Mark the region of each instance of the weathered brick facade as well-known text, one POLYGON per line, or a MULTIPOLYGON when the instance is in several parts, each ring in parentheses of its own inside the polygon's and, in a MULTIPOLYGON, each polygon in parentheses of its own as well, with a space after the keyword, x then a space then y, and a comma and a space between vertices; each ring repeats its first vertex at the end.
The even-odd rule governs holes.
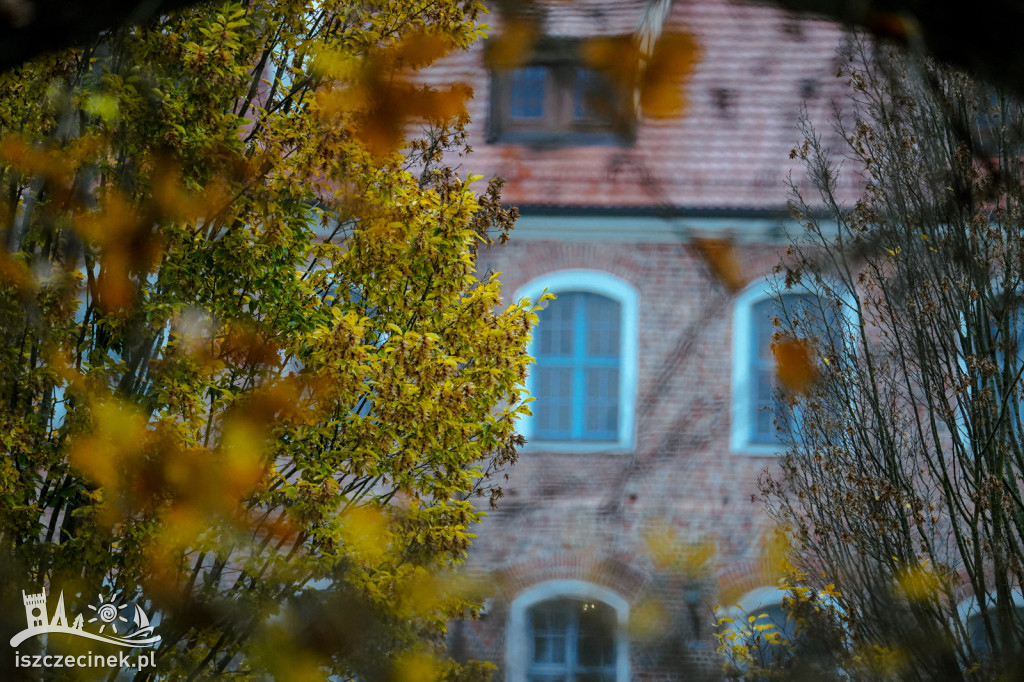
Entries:
MULTIPOLYGON (((490 83, 481 48, 453 59, 437 70, 437 78, 468 80, 475 88, 473 155, 464 161, 466 170, 507 178, 506 201, 522 206, 524 216, 510 243, 481 253, 480 268, 500 272, 507 298, 550 274, 578 270, 606 273, 628 284, 637 294, 636 371, 632 446, 571 450, 528 444, 504 484, 505 497, 479 528, 468 563, 469 572, 485 577, 492 593, 484 617, 453 629, 452 650, 460 657, 490 659, 502 668, 498 679, 526 682, 525 666, 514 659, 529 655, 528 634, 508 632, 509 627, 525 627, 514 613, 516 600, 539 586, 587 584, 621 597, 631 625, 618 634, 628 639, 628 680, 713 679, 719 666, 714 654, 712 605, 732 602, 755 588, 773 585, 776 578, 765 544, 773 529, 753 496, 759 475, 775 458, 736 450, 732 444, 735 293, 709 263, 694 237, 731 240, 737 271, 755 287, 773 270, 785 248, 784 230, 797 227, 785 214, 785 176, 797 167, 787 152, 801 140, 795 121, 802 102, 819 122, 844 86, 835 73, 841 33, 832 26, 726 0, 677 2, 663 30, 689 30, 701 43, 702 60, 684 88, 690 105, 682 117, 666 121, 640 121, 634 144, 540 147, 486 142, 490 83), (707 546, 714 548, 707 562, 700 564, 707 546), (660 556, 674 546, 678 557, 660 556)), ((580 36, 629 33, 637 27, 641 2, 552 2, 540 3, 546 34, 580 36)), ((855 192, 854 181, 843 178, 848 196, 855 192)))

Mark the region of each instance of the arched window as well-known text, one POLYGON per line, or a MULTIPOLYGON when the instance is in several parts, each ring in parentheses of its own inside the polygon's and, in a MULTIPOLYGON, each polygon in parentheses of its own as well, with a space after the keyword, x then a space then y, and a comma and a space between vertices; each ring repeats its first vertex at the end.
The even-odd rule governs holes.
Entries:
MULTIPOLYGON (((975 655, 980 658, 990 657, 993 650, 992 642, 1001 640, 1002 632, 996 605, 996 596, 990 593, 986 598, 984 614, 977 597, 972 597, 960 604, 957 611, 965 626, 969 644, 975 655)), ((1011 594, 1014 623, 1016 631, 1011 637, 1014 647, 1014 653, 1021 651, 1021 643, 1024 639, 1024 595, 1014 590, 1011 594)))
POLYGON ((732 402, 730 439, 733 451, 757 455, 777 454, 783 450, 782 437, 796 425, 788 421, 792 418, 799 419, 799 409, 794 413, 782 406, 776 378, 775 361, 771 345, 776 330, 775 319, 799 320, 801 336, 821 336, 825 328, 833 325, 836 317, 832 307, 815 292, 800 290, 779 295, 768 282, 757 282, 737 297, 734 313, 733 343, 732 402))
MULTIPOLYGON (((978 656, 987 656, 991 653, 992 649, 984 618, 979 614, 975 614, 967 620, 967 633, 972 648, 978 656)), ((1016 631, 1012 638, 1015 653, 1020 650, 1021 633, 1024 629, 1024 604, 1013 609, 1016 631)), ((1002 636, 1002 629, 995 613, 989 613, 989 623, 992 630, 992 638, 998 642, 1002 636)))
POLYGON ((730 618, 737 618, 754 616, 759 618, 759 622, 770 622, 781 631, 792 634, 793 630, 791 622, 787 624, 787 617, 783 606, 784 600, 791 594, 786 590, 777 587, 765 586, 750 591, 743 595, 736 603, 726 610, 725 615, 730 618))
POLYGON ((545 289, 556 295, 538 314, 538 322, 530 348, 535 364, 527 381, 527 389, 536 400, 531 406, 533 417, 525 420, 522 431, 529 441, 556 449, 631 448, 633 443, 637 332, 637 293, 629 284, 610 274, 586 270, 566 270, 537 278, 521 289, 516 296, 539 300, 545 289))
MULTIPOLYGON (((823 633, 806 630, 798 634, 796 623, 784 603, 793 596, 789 591, 776 587, 765 586, 748 592, 733 605, 721 613, 720 625, 735 634, 728 640, 736 645, 756 648, 749 652, 758 664, 763 665, 783 661, 793 655, 813 656, 816 647, 821 647, 822 641, 816 641, 823 633)), ((815 611, 823 607, 830 615, 831 621, 836 627, 841 628, 842 609, 831 595, 818 592, 815 611)))
POLYGON ((506 677, 507 682, 625 682, 629 675, 628 641, 626 636, 629 613, 627 601, 609 589, 577 580, 561 580, 542 583, 519 595, 511 605, 507 632, 506 677))

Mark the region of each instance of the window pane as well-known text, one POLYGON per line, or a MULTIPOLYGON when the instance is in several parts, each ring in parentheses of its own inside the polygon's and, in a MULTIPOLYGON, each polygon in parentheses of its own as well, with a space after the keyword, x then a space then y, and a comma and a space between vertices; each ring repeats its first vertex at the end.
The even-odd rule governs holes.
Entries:
POLYGON ((586 383, 584 437, 590 439, 614 438, 617 432, 619 377, 618 368, 586 368, 586 383))
POLYGON ((573 371, 571 367, 544 367, 539 364, 534 370, 536 378, 535 388, 536 400, 533 406, 538 437, 567 438, 572 433, 573 371))
POLYGON ((777 308, 773 299, 768 299, 757 302, 752 308, 752 316, 754 328, 755 344, 757 358, 763 361, 774 362, 770 346, 772 337, 775 330, 772 319, 777 316, 777 308))
POLYGON ((774 366, 758 368, 754 373, 755 381, 755 400, 752 406, 753 436, 752 441, 760 443, 773 444, 778 441, 778 437, 775 424, 776 411, 774 366))
POLYGON ((529 612, 528 619, 533 650, 529 663, 528 678, 531 682, 546 682, 550 680, 611 682, 615 680, 615 656, 616 615, 612 608, 600 602, 571 599, 556 599, 534 606, 529 612))
POLYGON ((576 68, 574 73, 573 102, 573 115, 576 120, 590 120, 604 118, 608 118, 611 112, 610 101, 612 94, 612 86, 602 74, 591 69, 581 68, 576 68))
POLYGON ((798 324, 797 332, 803 337, 814 336, 821 336, 825 331, 825 326, 830 325, 834 320, 835 313, 829 306, 825 306, 817 297, 811 294, 790 294, 785 296, 785 304, 786 314, 798 324), (824 313, 825 319, 821 319, 824 313))
POLYGON ((620 304, 613 300, 599 295, 587 294, 585 299, 588 328, 587 333, 587 352, 588 356, 618 357, 620 350, 620 304))
MULTIPOLYGON (((990 649, 986 632, 984 620, 979 614, 970 618, 967 626, 969 641, 976 654, 980 656, 988 654, 990 649)), ((993 629, 995 629, 995 624, 993 623, 993 629)))
POLYGON ((533 386, 535 435, 538 439, 600 442, 617 441, 620 410, 621 303, 592 292, 559 292, 538 317, 533 353, 536 360, 533 386))
POLYGON ((545 91, 547 84, 547 69, 542 66, 530 66, 512 71, 510 78, 509 113, 511 118, 533 120, 544 118, 545 91))
MULTIPOLYGON (((998 392, 997 399, 1001 404, 1004 400, 1011 404, 1018 404, 1017 416, 1024 421, 1024 403, 1021 398, 1022 394, 1020 383, 1015 379, 1020 372, 1021 354, 1024 349, 1024 311, 1019 305, 1008 308, 1008 318, 1005 323, 1001 320, 991 319, 989 333, 995 352, 995 361, 1000 370, 996 385, 998 392)), ((1006 416, 1012 422, 1015 417, 1007 411, 1006 416)))
POLYGON ((752 305, 752 320, 754 328, 754 356, 750 358, 753 400, 751 405, 750 418, 752 426, 751 439, 754 443, 773 444, 778 443, 778 437, 774 422, 775 394, 776 387, 774 358, 771 349, 771 342, 775 329, 771 319, 778 314, 776 300, 766 299, 752 305))
POLYGON ((802 337, 822 337, 826 327, 834 322, 835 314, 830 308, 823 309, 817 297, 811 294, 786 294, 782 304, 778 298, 769 298, 756 302, 751 308, 754 343, 750 351, 751 402, 749 416, 751 426, 750 439, 753 443, 772 445, 779 443, 781 438, 791 427, 789 408, 780 401, 777 390, 775 362, 771 347, 772 337, 778 329, 787 330, 792 322, 796 324, 795 332, 802 337), (780 327, 776 328, 773 323, 773 318, 780 318, 780 327))
POLYGON ((763 608, 758 609, 756 615, 760 616, 764 613, 764 617, 758 619, 757 624, 772 624, 776 631, 780 632, 782 639, 793 642, 795 634, 795 625, 793 620, 788 618, 783 607, 779 604, 774 604, 763 608))
POLYGON ((543 663, 564 663, 566 659, 566 640, 568 633, 570 617, 568 613, 543 607, 535 610, 532 615, 532 620, 534 640, 534 662, 543 663))
POLYGON ((559 608, 557 602, 552 605, 541 605, 531 611, 531 622, 534 646, 532 659, 534 663, 565 664, 567 660, 567 639, 570 634, 571 613, 563 608, 559 608))
POLYGON ((538 313, 538 322, 536 334, 537 350, 535 356, 572 356, 574 349, 574 319, 579 299, 584 294, 572 293, 559 294, 555 300, 549 301, 547 307, 538 313))
POLYGON ((773 625, 775 631, 780 633, 780 642, 774 645, 766 644, 766 654, 774 660, 782 660, 791 655, 791 645, 796 646, 795 625, 794 620, 787 618, 784 610, 780 604, 775 604, 755 610, 751 615, 757 616, 756 625, 773 625))
POLYGON ((577 648, 578 663, 581 667, 590 668, 602 668, 614 665, 615 661, 615 650, 614 643, 615 621, 614 611, 606 605, 601 603, 588 602, 581 604, 579 614, 579 640, 577 648))
MULTIPOLYGON (((780 318, 780 330, 786 331, 792 328, 800 337, 819 336, 823 334, 826 326, 831 326, 835 319, 835 312, 828 306, 823 305, 814 294, 787 294, 783 296, 784 304, 774 297, 759 301, 752 306, 752 313, 758 337, 758 347, 766 347, 776 329, 771 322, 772 318, 780 318)), ((770 350, 764 357, 771 358, 770 350)))
POLYGON ((1009 322, 1009 327, 1012 332, 1011 346, 1008 350, 1019 362, 1022 352, 1024 352, 1024 308, 1017 306, 1012 309, 1009 322))

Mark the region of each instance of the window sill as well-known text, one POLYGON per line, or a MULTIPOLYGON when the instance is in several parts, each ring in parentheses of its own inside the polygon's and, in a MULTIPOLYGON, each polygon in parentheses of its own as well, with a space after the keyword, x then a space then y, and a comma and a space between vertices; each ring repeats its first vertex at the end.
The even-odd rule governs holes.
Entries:
POLYGON ((634 444, 630 442, 619 441, 613 442, 563 441, 554 441, 532 440, 528 439, 526 444, 520 450, 524 453, 541 452, 564 453, 570 454, 579 453, 628 454, 634 452, 634 444))
POLYGON ((786 450, 785 446, 778 444, 765 444, 746 442, 733 443, 731 447, 732 452, 740 456, 753 457, 779 457, 785 454, 786 450))
POLYGON ((488 136, 487 143, 492 144, 512 144, 526 146, 539 150, 572 147, 601 146, 626 148, 634 145, 635 140, 633 136, 625 137, 612 131, 598 132, 560 131, 546 131, 506 130, 488 136))

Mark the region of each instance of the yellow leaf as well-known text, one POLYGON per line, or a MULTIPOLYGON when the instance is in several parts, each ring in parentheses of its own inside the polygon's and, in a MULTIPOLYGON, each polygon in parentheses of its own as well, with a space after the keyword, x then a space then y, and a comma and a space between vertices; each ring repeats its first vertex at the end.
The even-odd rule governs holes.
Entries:
POLYGON ((493 69, 510 69, 515 68, 525 63, 532 53, 537 33, 536 28, 531 22, 511 20, 506 23, 502 32, 489 42, 485 58, 486 65, 493 69))

